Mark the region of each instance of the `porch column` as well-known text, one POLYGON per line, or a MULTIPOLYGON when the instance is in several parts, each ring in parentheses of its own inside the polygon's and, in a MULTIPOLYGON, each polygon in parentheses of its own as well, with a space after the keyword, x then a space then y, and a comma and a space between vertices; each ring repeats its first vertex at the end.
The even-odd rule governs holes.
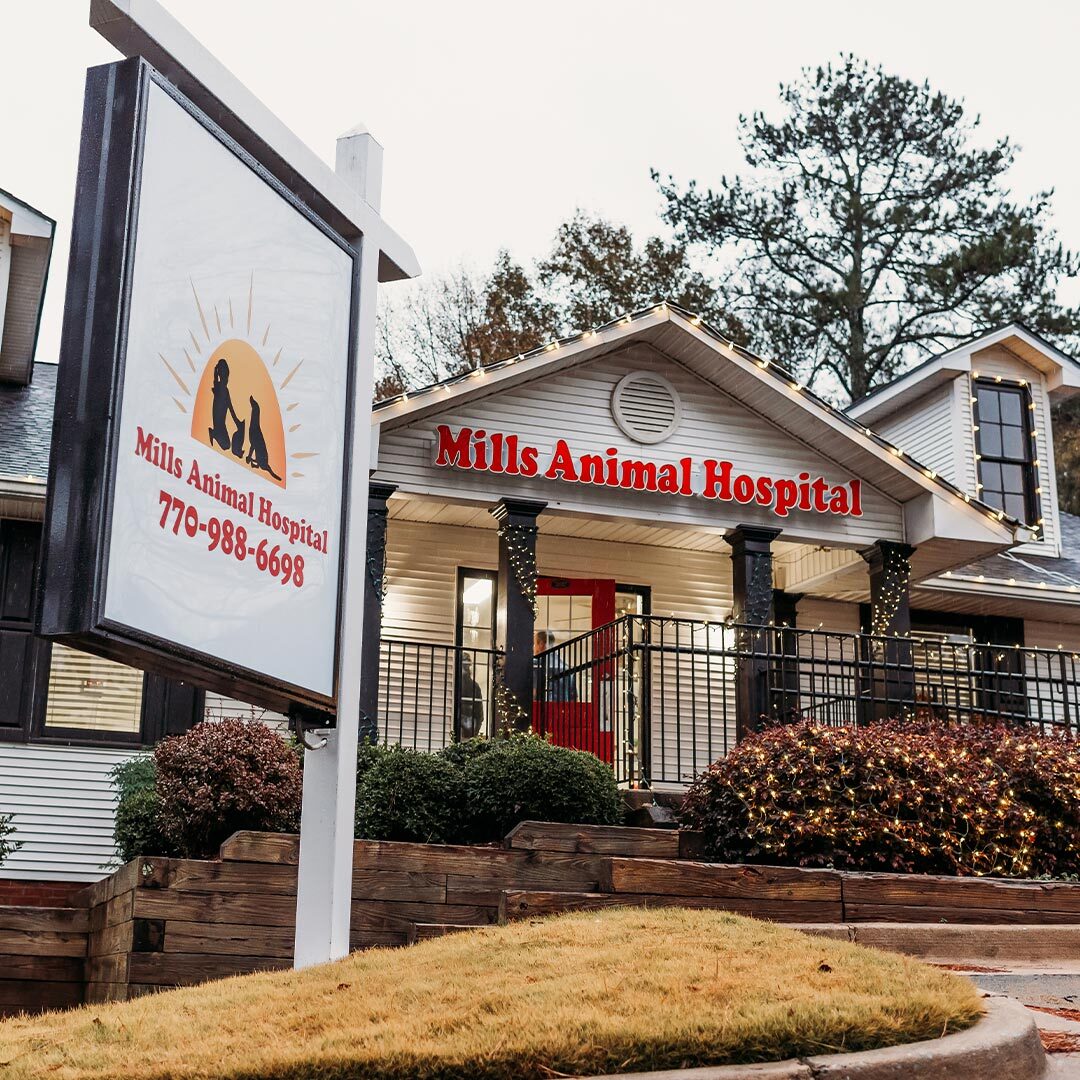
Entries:
POLYGON ((771 632, 768 627, 774 620, 774 599, 771 543, 780 533, 781 529, 740 525, 724 536, 730 546, 733 572, 733 616, 737 623, 765 629, 740 630, 737 645, 740 656, 737 667, 736 710, 736 740, 740 742, 745 735, 759 728, 761 717, 769 713, 768 675, 771 632))
POLYGON ((379 739, 378 708, 380 681, 380 655, 383 601, 385 590, 385 575, 387 520, 387 501, 397 486, 373 481, 369 485, 366 551, 367 561, 364 598, 361 670, 359 739, 377 743, 379 739))
POLYGON ((533 642, 535 623, 537 517, 547 507, 545 502, 524 499, 504 498, 490 510, 498 522, 498 610, 496 624, 497 636, 504 655, 496 686, 496 705, 498 722, 503 729, 529 731, 532 721, 533 683, 533 642))
MULTIPOLYGON (((869 566, 870 600, 870 630, 874 636, 892 639, 910 637, 911 625, 909 590, 910 558, 916 548, 903 543, 880 540, 860 553, 869 566)), ((872 676, 872 715, 878 719, 899 715, 912 709, 915 705, 914 660, 911 644, 906 641, 888 640, 882 643, 871 643, 870 661, 872 676)))

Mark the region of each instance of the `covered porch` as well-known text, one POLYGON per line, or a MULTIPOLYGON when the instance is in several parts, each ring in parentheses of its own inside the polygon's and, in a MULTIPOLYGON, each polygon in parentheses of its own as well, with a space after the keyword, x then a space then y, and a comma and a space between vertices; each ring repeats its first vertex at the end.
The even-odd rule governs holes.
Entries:
POLYGON ((366 672, 365 731, 377 740, 432 750, 469 736, 531 729, 562 745, 589 750, 612 765, 620 782, 634 786, 682 786, 762 724, 808 717, 829 724, 859 724, 883 716, 922 713, 949 722, 986 716, 1072 729, 1080 712, 1080 662, 1076 654, 921 629, 912 619, 909 584, 913 566, 927 573, 912 547, 889 540, 858 548, 786 541, 777 529, 753 526, 711 531, 621 522, 554 512, 536 501, 507 499, 485 506, 396 495, 391 485, 372 484, 366 672))

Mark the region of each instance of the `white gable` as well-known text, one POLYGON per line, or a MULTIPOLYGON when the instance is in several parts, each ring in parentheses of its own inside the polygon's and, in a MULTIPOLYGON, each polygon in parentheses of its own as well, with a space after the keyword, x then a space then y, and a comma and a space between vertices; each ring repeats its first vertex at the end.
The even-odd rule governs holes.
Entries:
POLYGON ((579 366, 546 374, 496 393, 447 404, 447 412, 430 412, 404 426, 386 425, 379 441, 377 478, 398 485, 400 492, 492 504, 504 496, 545 500, 550 512, 576 513, 722 531, 743 523, 782 528, 783 538, 859 547, 881 539, 904 539, 903 507, 853 474, 644 343, 637 343, 579 366), (520 444, 535 447, 545 466, 561 437, 575 456, 586 454, 629 459, 683 469, 682 458, 692 458, 694 475, 692 496, 611 487, 435 465, 438 426, 518 436, 520 444), (731 462, 733 475, 777 480, 821 477, 830 490, 859 481, 860 516, 792 509, 781 517, 769 506, 701 497, 707 481, 705 461, 731 462), (626 434, 613 413, 612 393, 626 375, 643 370, 664 377, 676 391, 681 411, 674 432, 661 442, 637 442, 626 434))

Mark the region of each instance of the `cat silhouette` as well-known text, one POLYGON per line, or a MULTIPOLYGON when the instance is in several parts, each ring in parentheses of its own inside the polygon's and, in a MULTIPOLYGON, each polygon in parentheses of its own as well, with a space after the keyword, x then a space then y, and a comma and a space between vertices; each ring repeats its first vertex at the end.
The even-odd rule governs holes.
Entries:
POLYGON ((268 451, 264 435, 261 428, 261 408, 254 396, 249 397, 251 409, 248 434, 249 440, 249 451, 245 460, 248 465, 253 465, 256 469, 268 472, 275 479, 281 482, 281 477, 270 467, 268 456, 268 451))

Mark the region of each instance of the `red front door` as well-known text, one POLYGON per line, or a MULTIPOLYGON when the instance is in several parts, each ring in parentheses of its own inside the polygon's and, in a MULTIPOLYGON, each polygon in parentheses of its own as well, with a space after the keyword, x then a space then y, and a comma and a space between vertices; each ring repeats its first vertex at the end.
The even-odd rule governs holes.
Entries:
MULTIPOLYGON (((610 764, 613 760, 613 736, 610 716, 603 707, 606 683, 613 677, 611 661, 597 662, 597 636, 591 632, 612 622, 615 617, 615 581, 604 579, 573 579, 539 577, 537 581, 537 651, 545 651, 546 659, 538 664, 538 681, 545 699, 534 703, 533 727, 557 745, 590 751, 610 764)), ((602 657, 607 650, 599 649, 602 657)))

